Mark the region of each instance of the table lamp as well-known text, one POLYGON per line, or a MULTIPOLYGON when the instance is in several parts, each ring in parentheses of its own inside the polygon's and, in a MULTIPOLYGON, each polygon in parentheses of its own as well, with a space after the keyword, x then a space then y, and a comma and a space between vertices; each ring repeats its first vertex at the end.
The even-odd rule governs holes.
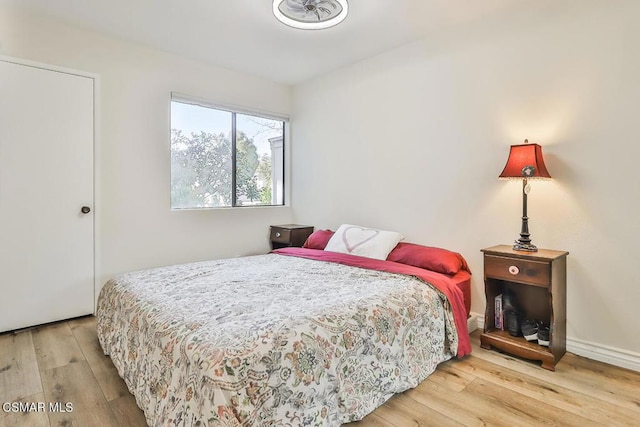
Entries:
POLYGON ((537 247, 531 243, 530 235, 528 227, 527 204, 527 197, 531 187, 528 183, 528 179, 547 178, 551 178, 543 160, 542 147, 537 144, 529 144, 527 138, 522 145, 511 145, 509 156, 506 164, 499 178, 511 178, 522 179, 523 185, 522 189, 523 203, 522 225, 519 239, 514 242, 513 249, 515 250, 533 252, 537 252, 537 247))

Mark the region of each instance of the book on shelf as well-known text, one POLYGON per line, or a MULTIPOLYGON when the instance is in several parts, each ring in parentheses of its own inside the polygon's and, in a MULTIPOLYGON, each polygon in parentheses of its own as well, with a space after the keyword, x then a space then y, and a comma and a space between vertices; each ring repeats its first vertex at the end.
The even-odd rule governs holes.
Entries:
POLYGON ((504 330, 503 306, 503 301, 502 294, 498 294, 494 299, 495 317, 494 322, 495 328, 500 330, 504 330))

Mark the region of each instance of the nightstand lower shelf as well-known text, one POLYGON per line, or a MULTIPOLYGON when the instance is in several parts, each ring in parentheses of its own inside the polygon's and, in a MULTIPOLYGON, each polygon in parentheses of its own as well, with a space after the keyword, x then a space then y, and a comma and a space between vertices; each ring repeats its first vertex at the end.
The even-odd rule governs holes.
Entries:
POLYGON ((513 337, 506 331, 496 329, 492 329, 481 334, 481 347, 487 349, 494 347, 516 356, 532 360, 538 360, 542 362, 542 368, 554 371, 557 362, 550 348, 531 342, 526 341, 523 337, 513 337))

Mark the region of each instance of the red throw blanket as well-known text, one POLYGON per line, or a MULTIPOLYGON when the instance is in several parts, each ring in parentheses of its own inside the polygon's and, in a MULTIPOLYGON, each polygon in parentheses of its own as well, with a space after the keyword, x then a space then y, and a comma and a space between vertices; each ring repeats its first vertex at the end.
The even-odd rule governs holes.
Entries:
POLYGON ((471 345, 468 331, 464 298, 461 290, 444 275, 435 272, 399 263, 334 252, 313 249, 299 248, 283 248, 272 251, 273 253, 342 264, 351 266, 414 276, 434 286, 446 296, 452 308, 458 336, 458 342, 457 357, 462 357, 471 353, 471 345))

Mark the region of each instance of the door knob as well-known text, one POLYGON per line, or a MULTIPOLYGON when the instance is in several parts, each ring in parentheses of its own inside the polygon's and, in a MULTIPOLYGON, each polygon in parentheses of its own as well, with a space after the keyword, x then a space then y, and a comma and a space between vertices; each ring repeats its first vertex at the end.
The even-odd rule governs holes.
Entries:
POLYGON ((83 206, 81 209, 81 211, 83 214, 87 214, 91 212, 91 208, 87 206, 83 206))

